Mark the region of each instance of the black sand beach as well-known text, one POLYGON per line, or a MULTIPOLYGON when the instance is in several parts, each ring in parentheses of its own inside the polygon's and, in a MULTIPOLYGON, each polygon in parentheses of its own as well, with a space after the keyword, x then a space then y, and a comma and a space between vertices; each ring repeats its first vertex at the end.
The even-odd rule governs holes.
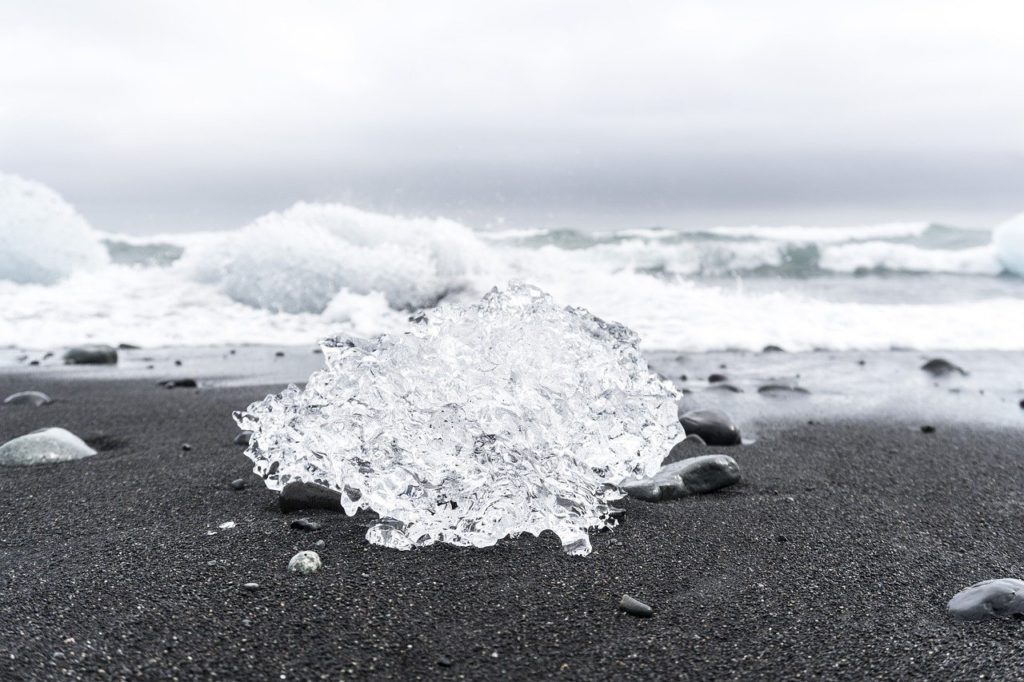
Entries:
POLYGON ((922 433, 917 422, 874 420, 760 424, 755 444, 708 450, 733 455, 742 467, 744 482, 722 492, 664 504, 624 501, 626 521, 612 532, 593 534, 594 553, 583 559, 563 555, 554 536, 508 540, 484 550, 436 546, 403 553, 365 544, 366 518, 319 513, 283 516, 237 446, 231 413, 279 386, 163 390, 150 381, 76 380, 7 375, 0 377, 0 395, 31 388, 46 391, 59 402, 40 408, 0 406, 0 441, 52 424, 73 430, 101 451, 94 458, 50 466, 0 469, 0 680, 106 678, 335 679, 340 677, 422 679, 571 678, 575 679, 1024 678, 1024 621, 961 623, 947 617, 945 603, 958 590, 981 579, 1024 575, 1024 439, 1019 428, 974 428, 938 422, 933 434, 922 433), (323 570, 309 577, 287 573, 289 557, 323 539, 323 570), (623 592, 642 599, 656 610, 651 619, 636 619, 616 609, 623 592), (289 519, 303 515, 323 521, 322 530, 308 534, 288 528, 289 519), (238 476, 247 480, 243 492, 228 486, 238 476))

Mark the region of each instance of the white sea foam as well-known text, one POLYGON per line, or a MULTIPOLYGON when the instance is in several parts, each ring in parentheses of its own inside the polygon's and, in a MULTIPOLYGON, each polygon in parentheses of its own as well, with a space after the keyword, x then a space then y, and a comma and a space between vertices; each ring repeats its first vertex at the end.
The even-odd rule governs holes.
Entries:
POLYGON ((14 175, 0 174, 0 279, 20 283, 52 284, 77 270, 101 267, 107 262, 107 253, 86 221, 53 190, 39 183, 23 179, 14 175))
POLYGON ((306 344, 339 332, 367 336, 403 328, 411 311, 442 299, 466 302, 513 278, 537 284, 565 304, 584 305, 602 318, 619 321, 640 332, 644 349, 758 349, 770 342, 791 348, 882 349, 895 345, 919 348, 1020 349, 1024 307, 1024 278, 992 276, 1024 269, 1024 218, 1000 226, 990 246, 984 232, 929 227, 922 223, 843 228, 716 228, 697 235, 664 229, 591 234, 537 230, 478 233, 450 220, 387 216, 334 204, 299 204, 234 231, 133 237, 93 231, 69 206, 44 187, 5 176, 0 185, 6 212, 0 215, 0 343, 41 349, 87 341, 157 345, 200 345, 244 342, 306 344), (120 256, 113 262, 104 254, 103 243, 120 256), (857 294, 868 285, 871 296, 857 294))
POLYGON ((821 269, 840 273, 864 270, 884 270, 900 272, 969 274, 974 275, 998 275, 1003 269, 991 245, 955 250, 927 249, 912 245, 887 242, 870 241, 864 242, 825 246, 821 251, 818 265, 821 269))
POLYGON ((919 236, 929 228, 930 224, 926 222, 897 222, 870 225, 842 226, 835 227, 794 225, 786 226, 726 226, 714 227, 700 231, 724 236, 753 238, 776 241, 826 243, 856 240, 887 239, 919 236))
POLYGON ((367 212, 344 205, 300 203, 285 211, 265 215, 246 227, 204 247, 190 250, 179 266, 199 281, 214 284, 236 301, 275 312, 298 313, 321 313, 342 289, 359 294, 383 293, 392 308, 410 310, 435 304, 448 293, 464 288, 467 278, 482 262, 486 248, 467 227, 446 219, 408 218, 367 212))
POLYGON ((1024 212, 1007 221, 996 228, 993 235, 993 244, 996 256, 1006 269, 1024 278, 1024 212))

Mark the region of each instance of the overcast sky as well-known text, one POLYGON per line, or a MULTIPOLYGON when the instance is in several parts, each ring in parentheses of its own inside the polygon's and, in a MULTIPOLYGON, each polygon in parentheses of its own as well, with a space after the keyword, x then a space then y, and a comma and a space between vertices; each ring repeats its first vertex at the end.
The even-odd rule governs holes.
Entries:
POLYGON ((0 0, 0 170, 47 182, 66 197, 98 228, 131 231, 230 228, 298 200, 341 200, 366 208, 449 215, 479 226, 499 224, 604 228, 712 223, 837 223, 915 218, 985 225, 1024 209, 1024 2, 879 1, 537 2, 63 2, 0 0))

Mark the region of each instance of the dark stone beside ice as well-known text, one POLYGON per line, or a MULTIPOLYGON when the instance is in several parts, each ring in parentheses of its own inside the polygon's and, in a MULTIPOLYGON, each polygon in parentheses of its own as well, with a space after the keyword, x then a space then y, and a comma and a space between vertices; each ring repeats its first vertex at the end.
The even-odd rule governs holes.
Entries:
POLYGON ((107 345, 94 344, 90 345, 77 346, 70 348, 64 353, 63 360, 64 364, 116 364, 118 360, 117 349, 107 345))
POLYGON ((668 465, 693 456, 703 451, 707 445, 703 439, 697 434, 689 434, 681 441, 673 446, 669 453, 662 462, 662 466, 668 465))
POLYGON ((650 502, 662 502, 692 495, 708 493, 737 483, 740 479, 739 467, 733 458, 719 454, 687 458, 662 467, 655 475, 649 478, 627 480, 620 485, 631 497, 650 502))
POLYGON ((716 383, 723 382, 727 381, 727 376, 723 374, 719 373, 713 373, 708 376, 708 383, 716 383))
POLYGON ((251 437, 253 432, 249 430, 244 430, 237 434, 233 441, 235 445, 245 446, 247 447, 250 443, 251 437))
POLYGON ((698 434, 709 446, 726 446, 739 445, 741 441, 740 431, 730 416, 721 410, 713 409, 698 409, 687 412, 680 417, 680 422, 687 434, 698 434))
POLYGON ((280 492, 278 501, 280 509, 283 513, 311 509, 320 509, 334 511, 342 511, 341 502, 341 496, 338 492, 316 484, 300 482, 292 482, 285 485, 280 492))

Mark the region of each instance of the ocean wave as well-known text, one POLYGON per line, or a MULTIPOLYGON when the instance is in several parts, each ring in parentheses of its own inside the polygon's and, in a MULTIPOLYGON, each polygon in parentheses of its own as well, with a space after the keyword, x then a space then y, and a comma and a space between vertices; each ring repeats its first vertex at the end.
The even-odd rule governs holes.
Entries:
POLYGON ((267 214, 249 225, 202 246, 187 249, 178 266, 198 281, 214 284, 234 300, 258 308, 287 313, 322 313, 341 291, 364 295, 380 292, 395 310, 411 310, 435 305, 440 299, 465 287, 468 277, 485 263, 486 248, 469 228, 445 219, 399 217, 368 212, 340 204, 299 203, 286 211, 267 214))
POLYGON ((0 174, 0 279, 25 284, 52 284, 81 269, 94 269, 103 266, 109 259, 96 234, 82 216, 58 194, 44 185, 9 174, 0 174))
POLYGON ((1024 214, 1020 214, 997 227, 993 235, 993 245, 997 259, 1011 272, 1024 277, 1024 214))

